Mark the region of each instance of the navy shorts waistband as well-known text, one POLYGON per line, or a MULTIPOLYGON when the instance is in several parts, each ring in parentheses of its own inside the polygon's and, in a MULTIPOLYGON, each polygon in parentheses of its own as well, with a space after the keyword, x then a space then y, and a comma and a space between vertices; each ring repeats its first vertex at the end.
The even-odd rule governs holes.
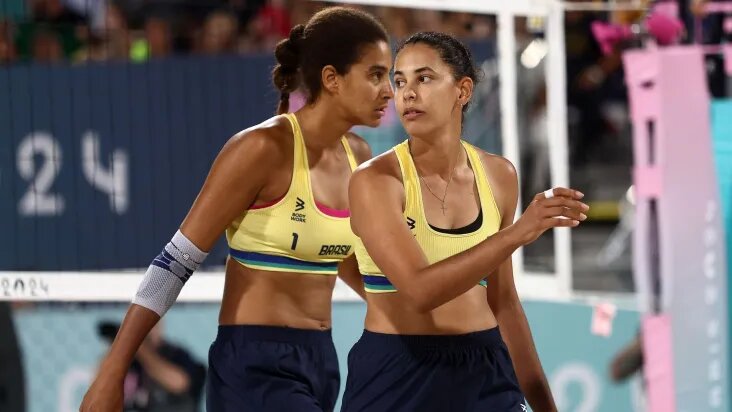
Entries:
POLYGON ((439 350, 462 349, 477 349, 494 348, 503 345, 503 341, 498 326, 490 329, 464 334, 456 335, 413 335, 389 334, 374 332, 365 329, 358 343, 368 346, 377 347, 386 350, 398 350, 402 349, 417 350, 439 350))
POLYGON ((256 325, 219 325, 216 340, 229 340, 238 343, 243 343, 249 341, 264 341, 295 344, 306 345, 311 345, 332 344, 332 334, 331 329, 325 330, 303 329, 284 327, 256 325))

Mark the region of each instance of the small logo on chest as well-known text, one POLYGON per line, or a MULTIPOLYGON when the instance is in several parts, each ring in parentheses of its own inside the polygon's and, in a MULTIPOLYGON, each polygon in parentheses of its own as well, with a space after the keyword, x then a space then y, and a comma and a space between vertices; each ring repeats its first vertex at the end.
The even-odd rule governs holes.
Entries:
POLYGON ((415 229, 416 225, 415 222, 416 224, 415 220, 409 217, 407 217, 407 223, 409 227, 410 231, 411 230, 415 229))
POLYGON ((295 210, 294 208, 295 212, 292 213, 291 218, 292 221, 305 223, 306 221, 306 215, 303 213, 296 213, 305 209, 305 201, 298 197, 296 199, 295 210))

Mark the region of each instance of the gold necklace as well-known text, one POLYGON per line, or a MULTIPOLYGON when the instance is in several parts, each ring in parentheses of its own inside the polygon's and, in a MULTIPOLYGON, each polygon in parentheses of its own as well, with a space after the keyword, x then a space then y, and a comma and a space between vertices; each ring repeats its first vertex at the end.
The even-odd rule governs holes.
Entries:
MULTIPOLYGON (((417 175, 431 194, 441 202, 441 210, 444 217, 446 209, 445 205, 445 201, 448 189, 452 179, 455 170, 457 165, 457 157, 459 156, 460 150, 458 149, 456 156, 456 160, 454 164, 453 168, 450 173, 444 193, 442 198, 436 195, 420 174, 417 168, 416 163, 413 156, 412 157, 415 168, 417 175)), ((411 145, 409 148, 410 156, 412 155, 411 150, 411 145)))

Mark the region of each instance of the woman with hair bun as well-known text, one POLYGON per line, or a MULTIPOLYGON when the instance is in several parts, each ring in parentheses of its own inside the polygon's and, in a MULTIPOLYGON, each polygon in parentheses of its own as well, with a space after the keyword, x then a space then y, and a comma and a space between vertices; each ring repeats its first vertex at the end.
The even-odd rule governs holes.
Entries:
MULTIPOLYGON (((273 82, 281 93, 278 115, 233 136, 220 151, 200 192, 179 230, 152 262, 129 309, 120 330, 82 404, 81 411, 120 411, 123 404, 123 377, 148 332, 175 301, 180 290, 225 230, 230 249, 217 336, 210 349, 207 394, 207 411, 332 411, 339 392, 339 369, 331 334, 331 297, 337 275, 363 296, 363 287, 354 255, 355 237, 351 231, 347 187, 353 169, 372 155, 367 143, 348 131, 355 125, 377 126, 384 115, 388 101, 393 95, 388 75, 391 65, 391 52, 384 27, 371 15, 350 8, 336 7, 321 10, 304 25, 298 25, 277 46, 273 82), (300 88, 307 96, 307 104, 295 113, 287 113, 290 93, 300 88)), ((182 390, 190 383, 174 373, 161 383, 182 390)))

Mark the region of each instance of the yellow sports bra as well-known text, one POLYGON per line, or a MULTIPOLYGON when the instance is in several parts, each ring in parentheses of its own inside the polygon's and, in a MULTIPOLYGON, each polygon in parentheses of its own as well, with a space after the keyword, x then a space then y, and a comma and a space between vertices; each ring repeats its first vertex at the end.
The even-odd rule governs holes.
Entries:
MULTIPOLYGON (((440 261, 472 247, 499 231, 501 219, 478 149, 464 141, 462 143, 475 177, 481 206, 478 219, 467 227, 468 231, 439 229, 431 226, 427 221, 423 206, 420 181, 409 150, 408 140, 393 148, 398 159, 405 190, 405 209, 403 214, 407 225, 424 252, 430 264, 440 261)), ((388 278, 377 266, 370 257, 362 242, 358 239, 356 246, 356 254, 366 291, 373 293, 388 293, 397 291, 388 278)), ((479 285, 486 286, 486 281, 482 280, 479 285)))
MULTIPOLYGON (((294 137, 294 157, 292 177, 289 189, 283 197, 271 203, 251 208, 230 224, 226 232, 230 256, 246 267, 272 271, 310 273, 329 275, 337 275, 337 264, 352 253, 356 238, 350 227, 350 214, 348 210, 335 210, 319 204, 313 198, 305 143, 296 117, 292 114, 285 115, 291 124, 294 137)), ((352 171, 356 168, 356 161, 345 136, 342 141, 352 171)))

